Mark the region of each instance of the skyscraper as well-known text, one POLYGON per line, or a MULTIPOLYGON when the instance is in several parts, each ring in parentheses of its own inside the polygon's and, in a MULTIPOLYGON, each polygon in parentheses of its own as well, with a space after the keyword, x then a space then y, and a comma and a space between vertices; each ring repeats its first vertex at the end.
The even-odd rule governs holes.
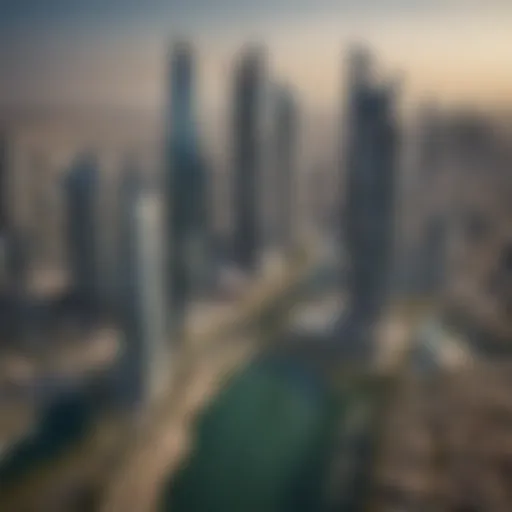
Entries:
POLYGON ((235 263, 246 272, 256 269, 259 245, 259 233, 258 196, 261 154, 260 139, 260 116, 262 112, 261 101, 263 82, 263 54, 260 47, 251 47, 246 49, 239 59, 235 72, 233 141, 234 153, 234 220, 234 233, 233 248, 235 263))
POLYGON ((67 232, 68 260, 71 280, 75 297, 87 312, 92 312, 98 304, 99 297, 98 252, 98 244, 97 229, 98 225, 97 212, 97 200, 99 180, 99 167, 95 155, 87 153, 78 156, 72 165, 66 177, 65 185, 67 232))
POLYGON ((0 234, 5 234, 7 229, 8 221, 8 152, 7 143, 0 132, 0 234))
POLYGON ((361 325, 369 325, 376 319, 384 300, 389 279, 391 258, 393 246, 394 200, 397 160, 397 133, 394 106, 395 91, 390 85, 378 83, 373 79, 369 54, 361 49, 356 49, 350 59, 347 117, 346 176, 346 188, 345 237, 350 266, 350 285, 352 318, 361 325))
POLYGON ((432 293, 439 290, 445 277, 450 221, 450 193, 451 185, 447 179, 450 175, 443 171, 447 169, 444 153, 444 135, 443 120, 439 112, 433 106, 429 106, 422 111, 420 121, 418 161, 418 171, 417 188, 411 198, 413 202, 409 215, 419 216, 420 224, 416 234, 420 237, 418 251, 415 261, 417 267, 419 288, 424 292, 432 293))
POLYGON ((146 190, 140 175, 131 164, 125 171, 122 178, 119 216, 120 224, 120 282, 121 286, 120 309, 124 343, 117 376, 117 401, 122 405, 130 407, 147 404, 158 394, 168 372, 168 355, 166 337, 165 285, 163 281, 163 255, 160 206, 156 197, 146 190))
POLYGON ((8 246, 6 233, 8 224, 7 201, 8 194, 7 187, 7 174, 8 170, 7 153, 7 145, 5 140, 0 132, 0 286, 3 287, 7 283, 8 277, 8 246))
POLYGON ((51 239, 51 199, 50 194, 52 185, 50 171, 50 163, 46 155, 40 153, 36 153, 31 156, 29 163, 29 178, 27 181, 27 193, 29 205, 29 209, 27 223, 27 230, 30 241, 30 262, 37 265, 43 262, 47 262, 48 255, 51 251, 51 245, 53 241, 51 239))
POLYGON ((295 152, 297 148, 298 115, 295 100, 290 90, 285 87, 279 87, 276 92, 275 115, 275 193, 275 212, 276 216, 275 220, 278 243, 285 249, 289 249, 293 240, 293 213, 295 194, 295 152))
POLYGON ((119 182, 117 222, 119 238, 116 253, 116 258, 118 262, 118 301, 123 322, 127 319, 134 317, 135 301, 133 297, 139 292, 136 288, 136 278, 134 270, 137 266, 137 245, 138 241, 135 231, 135 206, 144 186, 143 178, 132 160, 128 161, 123 167, 119 182))
POLYGON ((170 364, 166 329, 166 304, 164 283, 162 279, 163 273, 163 248, 161 242, 161 206, 155 197, 147 193, 141 195, 138 199, 135 206, 135 219, 137 243, 137 256, 138 268, 136 276, 140 284, 140 293, 139 306, 141 341, 144 347, 143 370, 146 396, 150 400, 159 395, 168 381, 170 364))
POLYGON ((185 42, 177 42, 173 48, 170 71, 170 109, 166 148, 166 156, 165 197, 167 212, 168 291, 170 300, 172 329, 179 332, 184 322, 187 302, 195 291, 208 263, 208 247, 206 167, 200 148, 195 109, 195 101, 193 59, 193 51, 190 45, 185 42))

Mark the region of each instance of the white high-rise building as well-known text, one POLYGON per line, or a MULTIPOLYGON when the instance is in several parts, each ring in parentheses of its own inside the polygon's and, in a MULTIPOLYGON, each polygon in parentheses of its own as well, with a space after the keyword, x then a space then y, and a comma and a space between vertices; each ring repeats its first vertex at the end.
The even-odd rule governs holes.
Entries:
POLYGON ((170 356, 169 351, 169 344, 166 339, 167 332, 166 328, 165 285, 163 278, 164 262, 164 251, 161 209, 161 205, 156 197, 143 192, 136 200, 134 210, 137 243, 136 248, 137 274, 140 323, 140 330, 143 353, 143 371, 145 391, 146 396, 150 401, 159 396, 168 384, 170 356))
POLYGON ((122 178, 120 193, 120 249, 119 254, 120 312, 124 337, 123 350, 119 365, 117 376, 116 400, 121 406, 143 410, 157 398, 168 383, 170 351, 167 335, 168 329, 166 303, 167 297, 164 277, 165 259, 161 204, 158 197, 147 190, 141 176, 133 166, 128 166, 122 178))

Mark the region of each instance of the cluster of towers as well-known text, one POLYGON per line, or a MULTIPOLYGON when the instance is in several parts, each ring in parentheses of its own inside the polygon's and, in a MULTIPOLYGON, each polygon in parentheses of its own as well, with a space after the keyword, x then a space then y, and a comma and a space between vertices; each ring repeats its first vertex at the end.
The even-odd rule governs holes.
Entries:
MULTIPOLYGON (((113 310, 123 328, 125 342, 120 364, 119 387, 127 401, 142 400, 156 374, 155 368, 165 361, 173 339, 180 339, 191 299, 211 291, 216 273, 212 251, 212 233, 210 200, 211 170, 201 142, 196 93, 195 53, 190 43, 179 41, 171 51, 161 172, 155 184, 134 158, 124 165, 112 202, 117 212, 114 258, 117 288, 113 310)), ((393 87, 376 81, 372 74, 368 54, 359 50, 351 55, 346 119, 347 125, 342 166, 344 173, 345 211, 340 213, 345 248, 350 260, 351 315, 361 323, 371 323, 378 313, 386 292, 391 257, 397 140, 393 87)), ((271 238, 285 251, 293 247, 296 227, 294 204, 299 126, 296 100, 288 87, 275 85, 268 80, 265 52, 258 46, 247 46, 235 62, 231 128, 232 233, 230 247, 231 263, 247 275, 253 275, 259 266, 265 235, 261 220, 263 210, 272 206, 260 194, 265 150, 272 155, 273 224, 271 238), (272 137, 262 138, 262 122, 271 98, 272 137), (263 139, 272 143, 263 149, 263 139)), ((86 326, 91 325, 110 306, 106 304, 100 260, 98 228, 105 221, 98 212, 102 175, 96 155, 84 152, 72 162, 63 183, 67 248, 71 303, 81 311, 86 326)), ((3 195, 0 199, 0 234, 9 231, 8 209, 3 195)), ((0 149, 0 179, 3 183, 8 170, 3 145, 0 149)), ((7 252, 13 251, 11 241, 7 252)))
MULTIPOLYGON (((64 302, 78 319, 81 327, 90 330, 105 319, 114 317, 124 333, 125 343, 119 369, 127 380, 119 384, 128 400, 144 396, 143 388, 174 340, 181 339, 191 299, 206 295, 214 289, 216 272, 213 248, 210 163, 204 151, 199 129, 195 53, 191 43, 180 41, 173 45, 170 57, 163 145, 161 149, 159 176, 154 180, 136 158, 130 158, 117 175, 114 194, 105 198, 105 177, 100 160, 94 152, 83 152, 74 158, 59 184, 62 198, 62 224, 69 287, 60 302, 64 302), (115 214, 108 244, 112 249, 114 293, 105 294, 104 243, 100 235, 111 222, 103 208, 102 199, 115 214)), ((230 245, 231 263, 249 276, 258 268, 262 247, 261 211, 265 206, 260 195, 263 105, 268 89, 265 79, 265 54, 259 47, 249 47, 242 53, 235 69, 232 127, 232 217, 234 221, 230 245)), ((291 91, 281 87, 275 99, 274 119, 278 135, 273 149, 279 164, 274 180, 280 199, 275 229, 284 250, 292 243, 293 216, 291 195, 296 113, 291 91)), ((6 180, 9 175, 7 150, 3 145, 0 149, 0 175, 2 195, 0 199, 0 232, 2 236, 2 266, 11 278, 13 260, 19 266, 22 259, 16 256, 15 229, 10 224, 6 180)), ((19 288, 25 287, 27 278, 21 268, 19 288)), ((23 239, 34 238, 25 231, 23 239)), ((47 212, 42 211, 39 216, 41 222, 47 212)), ((30 257, 31 250, 22 251, 30 257)))
MULTIPOLYGON (((294 230, 293 215, 294 156, 297 137, 297 110, 293 95, 287 87, 271 87, 267 77, 265 52, 261 47, 255 45, 244 48, 235 64, 234 77, 231 134, 232 151, 231 166, 232 199, 229 205, 233 221, 229 249, 231 263, 246 275, 253 275, 259 266, 265 238, 269 237, 262 223, 262 210, 273 208, 273 228, 270 238, 285 251, 292 247, 294 230), (271 184, 275 192, 271 197, 262 195, 262 184, 265 164, 264 152, 269 150, 273 156, 271 184), (269 104, 271 105, 274 139, 273 148, 265 147, 264 120, 269 104)), ((171 62, 170 96, 171 102, 166 137, 165 201, 169 248, 167 270, 169 297, 176 328, 183 321, 187 301, 190 295, 208 288, 213 279, 212 258, 212 233, 210 201, 211 173, 200 142, 197 117, 194 72, 194 51, 187 42, 179 42, 174 46, 171 62)))

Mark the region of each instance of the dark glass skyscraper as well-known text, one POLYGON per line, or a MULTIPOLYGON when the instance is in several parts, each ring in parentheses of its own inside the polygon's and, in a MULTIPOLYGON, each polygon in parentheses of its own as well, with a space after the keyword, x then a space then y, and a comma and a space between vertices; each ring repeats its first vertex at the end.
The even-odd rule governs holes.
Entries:
POLYGON ((234 220, 234 228, 233 251, 236 264, 245 271, 253 271, 257 264, 259 241, 258 191, 259 186, 261 150, 260 145, 260 117, 262 113, 261 102, 264 73, 263 50, 258 47, 251 47, 246 49, 239 59, 235 72, 233 140, 234 158, 234 220))
POLYGON ((370 56, 363 49, 357 49, 351 56, 349 71, 349 99, 347 107, 347 142, 345 158, 346 166, 346 188, 345 237, 350 266, 350 286, 352 313, 354 319, 362 325, 370 325, 375 320, 384 300, 391 270, 390 266, 393 247, 394 195, 397 166, 397 131, 394 107, 395 90, 389 85, 376 83, 371 74, 370 56))
POLYGON ((197 286, 208 260, 206 242, 208 235, 207 223, 206 172, 204 159, 201 154, 195 108, 193 49, 187 42, 178 42, 173 47, 170 70, 170 113, 168 119, 168 135, 166 147, 166 196, 168 241, 168 291, 172 313, 171 315, 172 329, 180 332, 185 316, 187 302, 197 286))
POLYGON ((99 299, 99 274, 97 224, 97 199, 100 179, 98 163, 96 157, 92 154, 85 154, 79 156, 72 165, 65 182, 68 258, 71 277, 75 298, 89 311, 96 307, 99 299))
POLYGON ((293 213, 295 182, 295 154, 297 142, 298 118, 296 103, 290 90, 285 87, 279 87, 277 91, 275 121, 275 158, 276 216, 275 221, 278 244, 285 249, 289 249, 293 240, 293 213))

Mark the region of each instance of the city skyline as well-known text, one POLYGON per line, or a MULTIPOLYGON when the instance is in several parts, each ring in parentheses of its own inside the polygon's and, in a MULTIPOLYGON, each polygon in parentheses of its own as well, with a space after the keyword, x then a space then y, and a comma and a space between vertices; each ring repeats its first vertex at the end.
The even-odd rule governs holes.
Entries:
POLYGON ((162 76, 169 43, 175 36, 185 36, 196 43, 201 87, 199 96, 202 105, 222 109, 229 101, 227 76, 238 48, 246 41, 263 41, 269 50, 271 65, 285 81, 293 83, 303 101, 313 109, 335 107, 344 80, 338 62, 351 41, 361 40, 376 49, 385 67, 407 76, 405 102, 434 97, 449 104, 464 103, 498 106, 512 103, 512 70, 503 64, 512 60, 512 37, 509 32, 512 6, 500 0, 483 3, 466 0, 439 2, 387 0, 383 2, 363 2, 323 0, 314 3, 310 0, 267 2, 252 7, 248 1, 223 0, 211 6, 199 0, 182 5, 155 0, 143 7, 129 0, 105 2, 60 2, 53 0, 42 5, 27 0, 20 8, 13 5, 1 8, 0 37, 0 108, 16 106, 107 106, 158 109, 165 99, 162 76))
MULTIPOLYGON (((148 511, 316 512, 367 508, 381 489, 401 507, 400 484, 411 484, 396 464, 381 465, 389 443, 398 459, 410 443, 424 477, 404 458, 421 487, 451 501, 437 491, 437 473, 465 478, 459 462, 471 460, 471 450, 439 460, 449 443, 439 433, 458 400, 435 401, 453 370, 500 365, 512 353, 512 208, 512 116, 480 112, 480 105, 512 105, 512 71, 505 65, 512 57, 506 25, 512 10, 494 0, 487 9, 470 0, 316 0, 260 0, 220 0, 210 7, 205 0, 151 0, 143 7, 135 1, 21 0, 0 19, 0 174, 0 397, 6 422, 0 422, 0 502, 5 510, 51 510, 55 512, 148 511), (419 388, 411 424, 394 420, 411 385, 404 376, 426 383, 435 402, 425 401, 419 388), (403 447, 388 442, 389 430, 403 438, 403 447), (427 439, 422 460, 414 450, 427 439)), ((490 493, 506 495, 509 463, 495 447, 499 471, 486 466, 483 480, 497 474, 490 493)), ((498 392, 495 408, 464 421, 474 429, 487 414, 498 429, 512 427, 498 392)), ((487 385, 473 390, 488 403, 487 385)), ((482 496, 464 492, 478 506, 482 496)))

